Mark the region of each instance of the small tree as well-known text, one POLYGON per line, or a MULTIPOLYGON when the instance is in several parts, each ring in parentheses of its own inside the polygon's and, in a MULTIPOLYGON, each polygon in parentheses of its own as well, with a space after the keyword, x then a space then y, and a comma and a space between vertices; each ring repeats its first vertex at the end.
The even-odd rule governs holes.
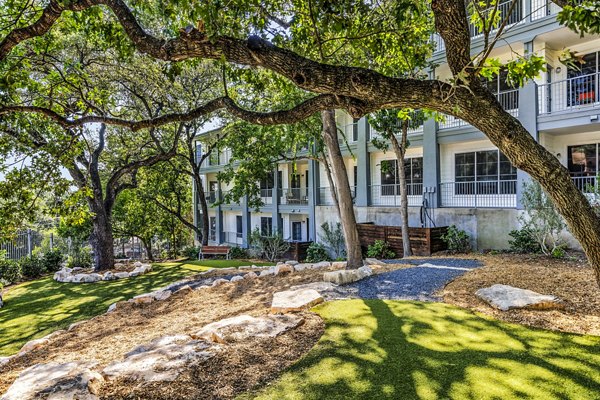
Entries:
POLYGON ((565 245, 564 241, 559 235, 566 227, 562 217, 557 211, 553 203, 542 189, 539 183, 535 182, 529 183, 525 182, 523 186, 523 190, 522 203, 526 213, 519 218, 524 229, 528 230, 539 245, 542 252, 547 255, 555 255, 558 253, 562 253, 562 249, 565 245))
POLYGON ((326 248, 328 249, 333 256, 334 259, 338 259, 342 258, 346 256, 345 246, 345 242, 342 227, 340 221, 335 224, 330 222, 328 223, 324 222, 321 226, 323 233, 322 239, 326 248))
POLYGON ((260 230, 257 227, 252 233, 250 237, 250 243, 251 247, 255 248, 259 256, 263 257, 269 261, 274 261, 282 257, 282 256, 290 247, 289 243, 284 240, 280 232, 266 236, 261 234, 260 230))

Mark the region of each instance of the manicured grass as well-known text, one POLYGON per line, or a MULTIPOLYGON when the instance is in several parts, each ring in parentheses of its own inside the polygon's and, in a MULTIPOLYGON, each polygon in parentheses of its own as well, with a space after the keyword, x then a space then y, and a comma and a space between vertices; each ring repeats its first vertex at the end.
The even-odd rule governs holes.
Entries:
POLYGON ((348 300, 327 303, 315 309, 326 321, 326 333, 311 351, 274 383, 256 393, 244 395, 244 399, 419 399, 598 399, 600 395, 600 337, 555 333, 502 322, 474 314, 466 310, 440 303, 348 300))
POLYGON ((53 280, 51 276, 18 285, 10 289, 4 297, 5 305, 0 311, 0 356, 10 355, 17 352, 27 341, 44 336, 56 330, 66 328, 72 323, 104 313, 111 303, 131 298, 136 295, 154 290, 190 275, 212 268, 233 267, 252 264, 250 262, 237 260, 204 260, 179 263, 166 263, 154 265, 153 272, 138 277, 90 284, 82 284, 60 283, 53 280))

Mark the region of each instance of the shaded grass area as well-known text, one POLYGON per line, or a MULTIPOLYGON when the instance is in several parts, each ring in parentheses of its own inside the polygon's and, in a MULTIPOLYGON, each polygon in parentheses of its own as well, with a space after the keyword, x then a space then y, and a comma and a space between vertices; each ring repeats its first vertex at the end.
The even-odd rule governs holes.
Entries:
POLYGON ((542 399, 598 399, 600 395, 600 337, 556 333, 497 321, 447 304, 397 301, 363 300, 343 300, 324 304, 314 309, 325 321, 327 330, 316 346, 302 359, 272 384, 256 393, 245 394, 242 398, 275 399, 542 399))
POLYGON ((72 323, 90 318, 105 312, 111 303, 131 298, 136 295, 154 290, 191 275, 213 268, 237 267, 250 264, 242 260, 202 260, 200 261, 188 261, 181 263, 164 263, 155 265, 151 273, 132 278, 86 284, 59 283, 53 280, 51 276, 17 285, 9 290, 4 297, 5 305, 0 311, 0 356, 10 355, 17 352, 27 341, 44 336, 56 330, 66 328, 72 323))

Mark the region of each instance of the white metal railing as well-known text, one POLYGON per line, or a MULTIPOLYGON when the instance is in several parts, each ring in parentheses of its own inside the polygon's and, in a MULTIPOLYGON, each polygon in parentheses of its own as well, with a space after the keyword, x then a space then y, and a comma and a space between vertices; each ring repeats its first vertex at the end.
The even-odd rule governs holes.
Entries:
POLYGON ((433 33, 431 36, 431 42, 434 43, 435 47, 434 53, 442 52, 446 49, 444 40, 443 39, 438 33, 433 33))
POLYGON ((495 181, 446 182, 440 183, 441 207, 448 207, 489 208, 516 208, 516 194, 517 180, 493 180, 495 181))
MULTIPOLYGON (((513 0, 507 0, 499 3, 495 12, 499 15, 499 21, 501 22, 507 19, 506 26, 514 25, 524 19, 524 1, 530 1, 528 0, 519 0, 513 7, 513 0)), ((480 36, 484 33, 473 24, 469 23, 470 34, 472 38, 480 36)), ((492 12, 494 12, 495 7, 491 7, 480 11, 483 18, 489 18, 492 12)))
POLYGON ((289 205, 308 205, 308 192, 307 188, 285 188, 281 189, 280 200, 280 204, 289 205))
MULTIPOLYGON (((371 197, 371 204, 374 206, 400 206, 401 201, 400 190, 400 184, 390 184, 388 185, 370 185, 371 197)), ((423 187, 423 183, 415 183, 411 184, 407 184, 408 198, 408 206, 420 206, 422 203, 423 187)))
MULTIPOLYGON (((334 205, 333 196, 331 192, 331 187, 319 187, 318 192, 317 205, 334 205)), ((356 187, 351 186, 351 194, 353 202, 354 203, 356 195, 356 187)))
POLYGON ((268 188, 270 189, 260 189, 260 196, 263 203, 267 205, 272 204, 273 196, 273 188, 268 188))
MULTIPOLYGON (((519 109, 519 89, 511 89, 513 90, 503 91, 495 94, 499 102, 505 110, 515 117, 518 117, 519 109)), ((444 115, 444 120, 439 123, 439 130, 444 129, 455 128, 470 125, 462 119, 446 114, 442 114, 444 115)))
POLYGON ((599 107, 600 103, 598 97, 599 89, 600 73, 595 73, 566 79, 560 81, 537 85, 539 108, 540 115, 564 111, 570 111, 590 107, 599 107))
POLYGON ((575 176, 571 178, 578 189, 584 193, 592 193, 596 190, 597 184, 597 176, 575 176))
POLYGON ((340 137, 340 142, 342 143, 346 141, 349 143, 352 143, 358 141, 358 123, 356 122, 354 123, 349 124, 342 126, 338 126, 338 128, 342 133, 345 138, 340 137))
POLYGON ((241 232, 236 232, 227 231, 223 232, 223 240, 226 244, 235 245, 241 245, 243 242, 243 236, 241 232))

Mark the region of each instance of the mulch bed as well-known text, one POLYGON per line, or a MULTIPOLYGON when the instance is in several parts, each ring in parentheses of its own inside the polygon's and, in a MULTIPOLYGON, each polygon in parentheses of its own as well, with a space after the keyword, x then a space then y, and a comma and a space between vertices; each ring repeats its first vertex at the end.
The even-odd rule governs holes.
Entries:
POLYGON ((470 271, 448 284, 440 293, 445 302, 474 310, 502 320, 545 329, 584 334, 600 335, 600 291, 592 269, 581 255, 574 259, 555 259, 542 256, 528 255, 501 254, 474 256, 484 262, 484 267, 470 271), (566 310, 515 310, 503 311, 497 310, 475 296, 475 291, 494 284, 505 284, 545 294, 555 295, 564 301, 566 310))

